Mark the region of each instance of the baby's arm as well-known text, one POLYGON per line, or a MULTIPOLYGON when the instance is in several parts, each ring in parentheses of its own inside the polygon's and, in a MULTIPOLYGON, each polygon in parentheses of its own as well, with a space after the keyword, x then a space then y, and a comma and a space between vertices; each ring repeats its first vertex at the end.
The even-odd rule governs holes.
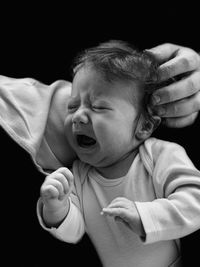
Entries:
POLYGON ((140 201, 136 201, 135 204, 140 215, 146 235, 145 243, 151 243, 166 240, 173 240, 181 238, 194 232, 200 228, 200 171, 197 170, 182 147, 177 144, 157 140, 152 142, 152 147, 148 143, 150 150, 147 145, 148 153, 153 155, 152 156, 154 167, 152 167, 152 177, 155 191, 157 198, 152 201, 148 201, 144 202, 140 201))
MULTIPOLYGON (((197 170, 187 156, 183 148, 178 145, 170 143, 166 146, 165 142, 162 147, 158 147, 155 144, 152 150, 155 155, 154 160, 153 180, 157 199, 141 202, 143 201, 133 201, 122 197, 114 199, 107 207, 102 209, 102 214, 112 216, 122 221, 134 232, 141 237, 147 243, 151 243, 166 240, 174 240, 185 236, 199 229, 200 229, 200 171, 197 170)), ((151 151, 148 151, 149 155, 151 151)))
POLYGON ((74 184, 74 179, 72 173, 66 168, 63 167, 58 169, 54 172, 47 176, 41 188, 41 197, 37 204, 37 213, 39 222, 42 227, 53 235, 57 238, 63 241, 70 243, 77 243, 81 239, 85 232, 85 227, 83 217, 80 209, 80 205, 78 197, 76 195, 74 184))
POLYGON ((67 215, 69 210, 70 203, 69 202, 69 196, 72 190, 73 182, 73 176, 71 172, 66 168, 60 168, 48 176, 47 176, 42 186, 41 187, 41 197, 43 204, 43 214, 42 214, 45 224, 50 227, 54 226, 58 226, 64 219, 67 215))

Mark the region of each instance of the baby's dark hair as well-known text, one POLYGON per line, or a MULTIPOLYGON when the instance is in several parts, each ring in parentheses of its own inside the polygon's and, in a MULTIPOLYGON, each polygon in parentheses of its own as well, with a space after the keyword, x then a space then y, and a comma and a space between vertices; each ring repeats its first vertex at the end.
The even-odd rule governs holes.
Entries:
POLYGON ((73 75, 75 75, 79 69, 85 66, 90 66, 101 73, 104 79, 109 82, 113 82, 118 80, 125 81, 136 81, 140 82, 143 86, 145 94, 144 101, 144 107, 148 116, 148 119, 154 119, 148 114, 147 107, 147 103, 150 95, 152 91, 156 90, 158 82, 158 64, 154 57, 149 53, 142 51, 140 51, 128 43, 120 40, 109 40, 111 41, 100 43, 98 46, 87 49, 77 55, 72 66, 73 70, 73 75))
POLYGON ((149 85, 157 83, 158 78, 157 73, 157 69, 158 65, 156 61, 151 54, 138 50, 131 45, 126 42, 119 40, 110 40, 110 41, 102 43, 95 47, 89 48, 78 54, 74 61, 73 66, 73 74, 75 75, 78 70, 85 65, 90 65, 100 72, 104 76, 105 80, 111 82, 117 80, 121 80, 140 81, 149 87, 149 85))

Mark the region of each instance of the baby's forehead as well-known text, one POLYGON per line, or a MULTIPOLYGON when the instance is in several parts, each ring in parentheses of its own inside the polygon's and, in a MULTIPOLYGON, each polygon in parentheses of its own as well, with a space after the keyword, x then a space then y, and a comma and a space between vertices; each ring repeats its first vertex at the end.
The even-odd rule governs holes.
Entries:
POLYGON ((121 77, 117 75, 107 76, 105 72, 100 69, 94 67, 89 65, 90 66, 86 65, 87 66, 80 67, 74 76, 72 86, 73 84, 73 88, 77 89, 77 87, 82 90, 90 86, 100 94, 105 88, 108 90, 114 88, 122 87, 121 88, 121 89, 126 88, 126 89, 131 88, 132 93, 133 92, 137 90, 141 90, 141 88, 142 82, 138 80, 133 80, 126 78, 126 79, 121 77))
POLYGON ((115 97, 120 97, 130 102, 135 106, 141 105, 144 94, 144 89, 142 83, 136 80, 124 79, 120 77, 116 77, 111 80, 107 80, 103 74, 97 69, 90 67, 81 67, 77 72, 74 78, 72 85, 72 96, 80 97, 80 94, 84 94, 88 96, 86 97, 91 100, 102 99, 111 99, 115 97))

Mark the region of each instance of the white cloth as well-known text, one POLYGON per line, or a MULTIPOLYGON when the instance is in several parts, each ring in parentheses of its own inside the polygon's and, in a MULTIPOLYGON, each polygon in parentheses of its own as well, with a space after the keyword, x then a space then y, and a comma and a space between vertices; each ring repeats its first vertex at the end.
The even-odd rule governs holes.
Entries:
POLYGON ((0 76, 0 124, 7 133, 21 146, 29 153, 37 167, 42 172, 49 169, 54 170, 64 165, 68 166, 72 163, 75 156, 67 142, 64 133, 64 120, 67 110, 66 108, 68 97, 71 91, 71 83, 63 80, 60 80, 50 85, 46 85, 30 78, 16 79, 3 76, 0 76))
POLYGON ((139 152, 126 176, 112 180, 106 179, 97 173, 94 168, 79 161, 75 161, 73 168, 76 189, 71 196, 71 210, 68 216, 58 228, 49 229, 43 225, 41 217, 41 203, 39 200, 38 211, 38 215, 42 227, 63 241, 75 243, 79 241, 85 231, 87 232, 94 244, 105 267, 150 267, 181 266, 180 257, 179 238, 191 233, 200 228, 200 173, 194 166, 181 146, 173 143, 159 140, 154 138, 149 138, 144 144, 140 146, 139 152), (102 216, 100 213, 103 207, 106 207, 115 197, 125 197, 135 202, 143 224, 146 235, 146 239, 142 240, 135 234, 124 224, 120 222, 116 222, 113 218, 102 216), (75 212, 76 208, 79 212, 75 212), (74 211, 74 215, 70 214, 74 211))

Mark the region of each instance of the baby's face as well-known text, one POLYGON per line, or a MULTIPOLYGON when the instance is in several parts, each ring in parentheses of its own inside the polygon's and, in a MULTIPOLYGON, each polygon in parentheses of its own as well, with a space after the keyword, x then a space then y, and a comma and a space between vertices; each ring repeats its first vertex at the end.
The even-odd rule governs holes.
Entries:
POLYGON ((138 93, 135 83, 127 83, 120 81, 113 82, 111 83, 104 80, 101 74, 90 68, 83 67, 76 74, 73 81, 71 98, 68 105, 68 115, 65 122, 65 128, 67 137, 71 145, 81 160, 96 167, 103 167, 108 166, 121 159, 134 148, 135 138, 134 134, 137 124, 138 112, 135 107, 134 103, 138 93))

